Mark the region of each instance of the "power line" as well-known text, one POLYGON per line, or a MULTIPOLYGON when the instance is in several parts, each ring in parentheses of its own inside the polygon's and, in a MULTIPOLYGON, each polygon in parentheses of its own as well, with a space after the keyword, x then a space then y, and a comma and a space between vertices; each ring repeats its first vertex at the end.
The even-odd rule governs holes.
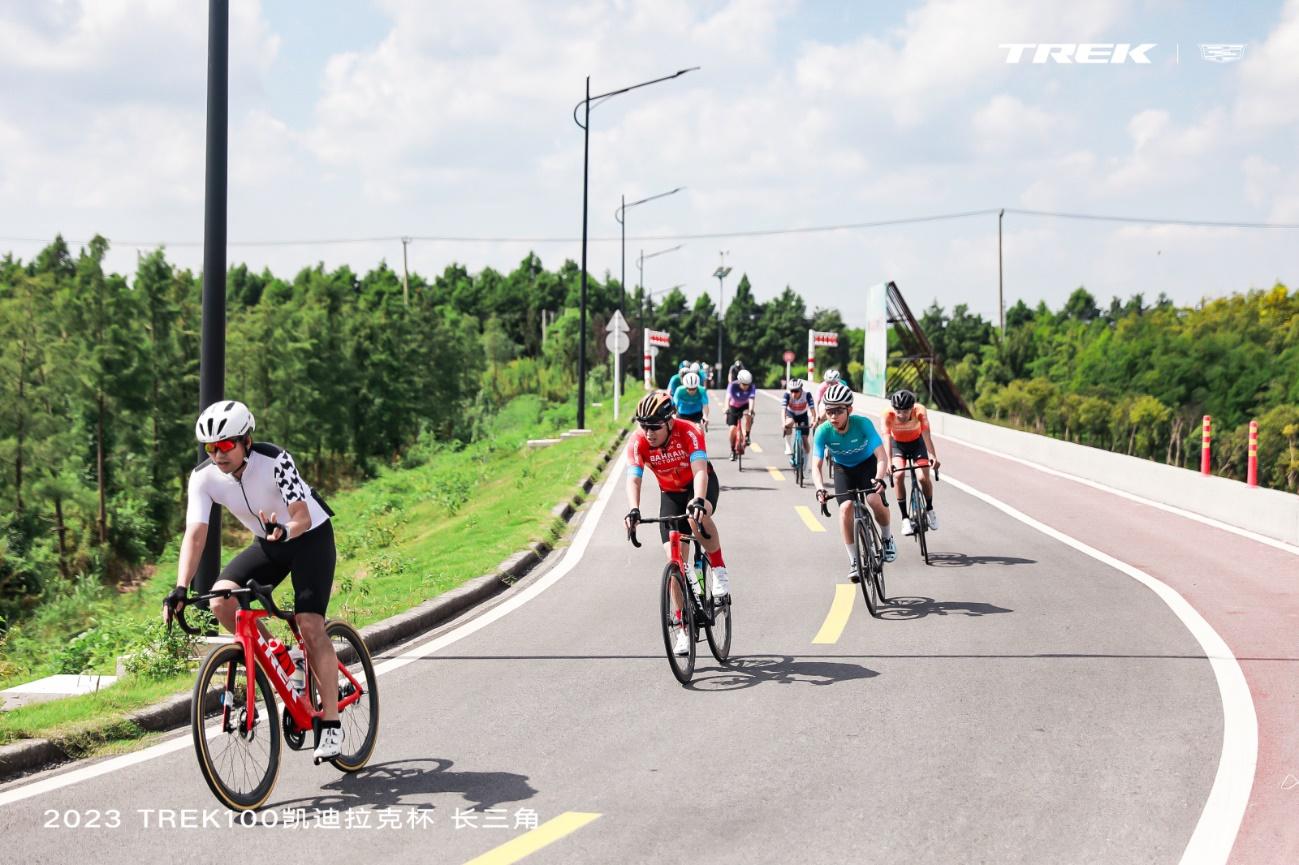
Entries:
MULTIPOLYGON (((671 241, 749 238, 859 230, 996 215, 998 208, 881 220, 811 226, 714 232, 628 236, 631 241, 671 241)), ((399 243, 403 240, 433 243, 501 243, 556 244, 581 242, 577 237, 516 236, 402 235, 353 238, 259 240, 229 241, 229 247, 277 247, 399 243)), ((1134 224, 1251 229, 1299 229, 1299 223, 1281 223, 1181 219, 1061 212, 1006 208, 1005 213, 1025 216, 1134 224)), ((203 241, 149 241, 123 240, 111 241, 114 246, 136 248, 179 247, 198 247, 203 241)), ((49 238, 0 236, 0 242, 49 243, 49 238)), ((588 238, 589 242, 608 243, 622 242, 621 236, 588 238)), ((87 244, 89 240, 65 240, 71 244, 87 244)))

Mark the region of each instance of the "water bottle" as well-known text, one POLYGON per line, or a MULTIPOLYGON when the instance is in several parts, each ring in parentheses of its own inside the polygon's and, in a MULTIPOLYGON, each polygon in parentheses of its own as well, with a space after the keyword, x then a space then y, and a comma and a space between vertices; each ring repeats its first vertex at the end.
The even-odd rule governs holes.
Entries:
POLYGON ((305 689, 306 684, 305 665, 305 659, 302 650, 296 646, 288 653, 293 665, 293 671, 290 680, 290 686, 296 694, 301 694, 305 689))
POLYGON ((293 669, 293 662, 290 656, 290 653, 284 644, 277 639, 271 638, 266 644, 267 648, 279 664, 286 674, 291 674, 293 669))
POLYGON ((692 571, 693 583, 692 587, 696 597, 704 598, 705 592, 703 570, 703 564, 701 559, 696 559, 693 565, 692 571))

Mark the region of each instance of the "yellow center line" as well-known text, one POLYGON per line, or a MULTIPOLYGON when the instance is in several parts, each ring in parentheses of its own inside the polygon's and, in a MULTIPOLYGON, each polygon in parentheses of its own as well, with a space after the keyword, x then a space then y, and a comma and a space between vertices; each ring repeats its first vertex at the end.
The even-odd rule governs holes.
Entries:
POLYGON ((783 480, 783 476, 779 470, 775 467, 769 466, 767 469, 769 473, 774 479, 779 480, 783 480))
POLYGON ((469 861, 464 865, 510 865, 560 839, 600 817, 599 813, 567 812, 544 823, 536 828, 469 861))
POLYGON ((813 640, 813 644, 834 644, 838 642, 853 609, 857 592, 856 587, 851 583, 836 584, 836 592, 831 608, 818 632, 813 640))
POLYGON ((760 445, 757 443, 752 443, 747 447, 756 453, 760 454, 764 452, 760 445))
POLYGON ((815 532, 824 532, 827 530, 817 520, 811 511, 807 506, 799 505, 794 508, 810 531, 815 532))

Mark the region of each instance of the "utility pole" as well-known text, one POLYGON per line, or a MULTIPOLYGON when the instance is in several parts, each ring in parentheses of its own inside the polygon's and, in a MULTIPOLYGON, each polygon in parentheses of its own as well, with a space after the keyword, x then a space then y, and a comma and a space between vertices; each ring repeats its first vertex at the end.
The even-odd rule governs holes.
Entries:
POLYGON ((409 307, 409 283, 408 264, 407 249, 408 245, 411 241, 411 237, 402 237, 401 240, 403 247, 403 291, 404 305, 409 307))
POLYGON ((720 373, 723 367, 723 317, 724 291, 724 279, 731 271, 730 267, 725 266, 725 257, 729 251, 720 251, 721 263, 713 275, 719 280, 719 298, 717 314, 718 320, 717 343, 717 367, 720 373))
POLYGON ((1002 242, 1002 224, 1005 211, 1000 209, 998 219, 998 257, 999 279, 999 325, 1002 338, 1004 342, 1005 334, 1005 319, 1003 273, 1002 242))

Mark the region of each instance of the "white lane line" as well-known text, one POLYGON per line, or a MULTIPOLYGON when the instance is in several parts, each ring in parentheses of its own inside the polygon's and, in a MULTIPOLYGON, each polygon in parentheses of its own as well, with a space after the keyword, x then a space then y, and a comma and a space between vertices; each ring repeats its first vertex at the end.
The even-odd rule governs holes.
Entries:
POLYGON ((1294 545, 1235 526, 1171 505, 1156 501, 1079 476, 1040 465, 1024 459, 945 435, 933 434, 938 438, 987 454, 1014 462, 1047 474, 1065 479, 1142 504, 1192 520, 1211 527, 1223 530, 1295 555, 1299 555, 1299 546, 1294 545))
MULTIPOLYGON (((582 558, 614 489, 621 486, 615 481, 625 470, 626 455, 623 449, 618 459, 610 464, 600 492, 563 559, 553 570, 515 596, 478 618, 395 658, 377 665, 374 672, 379 675, 398 669, 474 633, 531 600, 572 570, 582 558)), ((145 749, 8 790, 0 792, 0 807, 85 781, 187 748, 192 748, 192 737, 188 733, 145 749)))
POLYGON ((1219 688, 1223 711, 1223 732, 1220 760, 1214 781, 1196 826, 1180 860, 1183 865, 1220 865, 1228 860, 1249 800, 1256 768, 1258 747, 1257 717, 1249 688, 1238 661, 1225 641, 1186 599, 1165 583, 1137 568, 1086 544, 1035 519, 997 499, 947 475, 943 479, 956 488, 986 503, 1028 526, 1140 582, 1159 596, 1197 640, 1209 661, 1219 688))

